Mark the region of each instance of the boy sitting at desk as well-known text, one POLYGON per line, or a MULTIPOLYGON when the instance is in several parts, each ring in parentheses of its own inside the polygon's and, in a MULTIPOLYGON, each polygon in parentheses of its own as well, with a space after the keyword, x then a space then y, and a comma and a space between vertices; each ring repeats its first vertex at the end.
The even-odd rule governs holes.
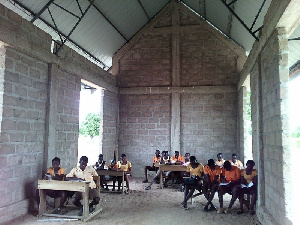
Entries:
MULTIPOLYGON (((103 160, 103 154, 99 154, 98 160, 93 167, 97 170, 102 170, 106 169, 104 167, 106 163, 107 162, 103 160)), ((100 185, 102 189, 104 189, 104 185, 106 186, 105 190, 109 190, 108 187, 107 181, 106 180, 105 175, 101 175, 100 178, 100 185)))
POLYGON ((157 171, 157 167, 155 167, 155 163, 159 163, 161 159, 160 152, 160 150, 156 150, 155 155, 153 158, 153 165, 151 166, 145 166, 145 180, 143 180, 143 183, 147 183, 148 182, 147 175, 147 170, 150 171, 157 171))
MULTIPOLYGON (((118 170, 118 167, 116 163, 116 161, 114 158, 111 160, 111 164, 108 166, 108 170, 116 170, 114 171, 118 170)), ((112 191, 115 191, 115 185, 117 178, 117 176, 111 176, 113 182, 113 186, 112 191)), ((122 184, 118 185, 118 187, 122 186, 120 185, 122 184)), ((117 190, 120 191, 120 188, 117 190)))
MULTIPOLYGON (((129 180, 129 176, 131 176, 131 172, 132 164, 128 161, 127 160, 126 154, 121 154, 121 160, 117 162, 117 166, 118 170, 124 171, 125 173, 125 177, 127 189, 125 192, 126 194, 130 193, 129 180)), ((123 178, 119 177, 118 178, 118 190, 120 190, 121 182, 122 182, 121 179, 123 178)))
MULTIPOLYGON (((45 175, 44 180, 58 180, 60 181, 64 180, 65 174, 65 170, 64 168, 60 168, 60 158, 56 157, 52 159, 52 167, 50 167, 45 175)), ((67 197, 67 193, 66 191, 52 190, 48 189, 50 190, 46 190, 46 195, 47 195, 52 198, 60 198, 60 203, 57 209, 57 213, 60 214, 61 214, 61 208, 63 208, 64 202, 65 202, 67 197)))
MULTIPOLYGON (((67 173, 66 180, 70 181, 75 180, 80 180, 89 181, 89 197, 92 201, 89 205, 89 210, 90 214, 94 210, 93 205, 95 205, 99 204, 100 199, 100 195, 99 193, 96 189, 96 185, 93 179, 93 176, 98 176, 98 175, 95 169, 91 166, 87 166, 88 160, 87 156, 82 156, 79 161, 80 165, 72 169, 68 175, 67 173)), ((75 193, 72 198, 72 203, 76 206, 80 208, 78 212, 78 216, 82 216, 83 211, 83 207, 80 201, 83 197, 83 193, 81 192, 75 192, 75 193)))
POLYGON ((221 182, 219 188, 219 199, 220 207, 217 213, 221 213, 225 212, 226 214, 230 213, 232 207, 235 201, 239 195, 240 183, 241 172, 239 168, 235 166, 232 166, 230 162, 229 161, 225 161, 222 169, 221 178, 221 182), (226 193, 232 194, 232 197, 229 205, 227 209, 224 211, 223 206, 223 195, 226 193))

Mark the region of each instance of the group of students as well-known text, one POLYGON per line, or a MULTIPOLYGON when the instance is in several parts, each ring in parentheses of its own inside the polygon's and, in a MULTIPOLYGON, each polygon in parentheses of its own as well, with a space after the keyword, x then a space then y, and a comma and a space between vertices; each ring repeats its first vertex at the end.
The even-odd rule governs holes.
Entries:
MULTIPOLYGON (((97 170, 104 169, 105 160, 103 162, 103 156, 101 153, 98 160, 95 165, 91 166, 87 166, 88 162, 88 157, 82 156, 79 161, 79 166, 74 167, 67 175, 65 169, 60 167, 60 159, 56 157, 52 159, 52 166, 47 171, 44 177, 45 180, 54 180, 65 181, 80 180, 89 182, 89 198, 92 200, 89 205, 89 211, 91 214, 94 210, 94 205, 99 204, 100 198, 99 191, 96 190, 96 184, 94 181, 94 177, 98 177, 97 170)), ((83 193, 81 192, 60 191, 56 190, 46 190, 46 195, 53 198, 60 198, 60 203, 57 209, 56 209, 58 214, 61 214, 61 208, 63 208, 67 198, 72 196, 72 204, 79 208, 78 215, 82 217, 83 211, 83 206, 80 201, 83 197, 83 193)), ((129 176, 131 173, 131 163, 127 159, 125 154, 122 154, 120 161, 116 162, 114 159, 108 167, 108 169, 115 170, 124 170, 129 176)), ((113 191, 115 188, 115 183, 117 179, 118 179, 118 190, 120 190, 121 180, 115 177, 113 177, 113 191)), ((100 183, 103 188, 105 183, 107 184, 104 176, 100 176, 100 183)), ((129 190, 129 177, 125 176, 126 177, 127 193, 129 190)), ((39 202, 39 195, 37 195, 38 200, 39 202)))
MULTIPOLYGON (((188 167, 185 174, 180 175, 182 176, 188 176, 191 178, 184 179, 184 199, 182 203, 183 209, 188 209, 187 204, 188 201, 193 195, 196 189, 208 199, 203 211, 217 211, 217 213, 230 213, 232 207, 237 198, 239 198, 240 204, 240 208, 237 213, 241 214, 243 213, 244 195, 246 194, 251 197, 248 207, 251 214, 256 214, 254 209, 257 196, 257 176, 258 174, 256 169, 254 169, 255 163, 253 160, 248 160, 246 164, 246 168, 244 168, 243 163, 237 159, 237 154, 232 154, 232 159, 227 161, 223 159, 222 153, 217 153, 217 160, 209 159, 207 164, 204 166, 198 162, 195 156, 191 156, 187 152, 184 157, 179 155, 179 151, 175 151, 175 155, 170 158, 167 151, 163 151, 160 157, 160 150, 156 150, 155 156, 153 158, 153 165, 145 167, 145 178, 144 183, 148 183, 147 174, 147 170, 152 171, 157 171, 156 175, 150 183, 145 189, 150 190, 153 183, 158 180, 160 172, 155 164, 180 164, 188 167), (232 197, 228 207, 224 210, 223 203, 223 195, 227 193, 232 194, 232 197), (218 211, 212 202, 216 192, 218 192, 220 206, 218 211)), ((166 178, 163 185, 166 187, 171 173, 170 171, 166 171, 165 176, 166 178)))
MULTIPOLYGON (((186 173, 174 172, 178 175, 180 182, 184 183, 184 199, 182 203, 183 209, 188 209, 187 204, 188 201, 193 195, 196 189, 208 199, 203 211, 212 211, 217 210, 217 213, 230 213, 232 206, 238 197, 241 205, 238 214, 243 214, 244 194, 251 196, 249 207, 250 214, 255 214, 255 206, 257 194, 257 170, 254 169, 255 163, 253 160, 248 160, 246 164, 246 168, 243 167, 243 163, 237 159, 237 155, 232 153, 232 159, 228 161, 223 160, 222 152, 217 154, 217 160, 209 159, 207 165, 204 166, 197 161, 196 157, 186 153, 184 157, 180 155, 178 151, 175 151, 175 155, 171 157, 167 151, 163 151, 161 156, 159 150, 156 150, 153 160, 153 166, 145 166, 145 179, 143 183, 148 183, 147 171, 156 171, 156 175, 152 180, 145 188, 145 190, 150 190, 153 183, 159 181, 160 172, 156 164, 173 164, 182 165, 187 167, 186 173), (223 196, 226 192, 232 195, 228 208, 223 209, 223 196), (220 206, 218 211, 212 202, 216 192, 218 192, 220 206), (183 176, 191 177, 183 180, 183 176)), ((99 192, 95 189, 96 185, 93 178, 98 176, 97 170, 107 169, 112 170, 120 170, 125 171, 126 175, 125 177, 127 189, 125 193, 130 192, 129 183, 129 177, 131 173, 132 164, 127 159, 125 154, 121 155, 120 161, 116 162, 114 158, 107 167, 102 154, 100 154, 97 162, 91 166, 87 166, 88 160, 87 156, 82 156, 79 161, 79 165, 66 174, 65 169, 60 167, 60 159, 56 156, 52 161, 52 166, 47 170, 44 179, 61 180, 71 181, 72 180, 82 180, 89 181, 89 197, 92 201, 89 205, 89 211, 94 212, 94 205, 99 204, 100 198, 99 192)), ((83 207, 80 201, 82 198, 82 192, 74 192, 51 190, 47 190, 46 194, 53 198, 60 198, 60 204, 57 209, 58 213, 61 213, 61 209, 66 201, 67 197, 72 197, 72 203, 79 208, 78 215, 82 215, 83 211, 83 207)), ((165 178, 163 186, 167 188, 167 183, 172 177, 173 172, 169 171, 164 171, 165 178)), ((113 183, 113 192, 115 189, 115 183, 118 179, 118 191, 120 191, 121 181, 121 177, 112 177, 113 183)), ((100 176, 100 184, 103 189, 105 184, 107 190, 109 190, 105 176, 100 176)))

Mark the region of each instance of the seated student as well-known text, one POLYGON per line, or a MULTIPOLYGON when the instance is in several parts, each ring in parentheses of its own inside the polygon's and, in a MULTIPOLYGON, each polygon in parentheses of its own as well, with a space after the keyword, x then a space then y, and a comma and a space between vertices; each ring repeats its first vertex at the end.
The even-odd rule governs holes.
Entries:
POLYGON ((243 212, 244 194, 248 194, 251 195, 251 199, 249 207, 249 210, 252 215, 256 214, 255 213, 254 207, 256 202, 257 192, 257 188, 258 174, 257 170, 252 168, 255 166, 255 162, 252 160, 248 160, 246 164, 246 169, 241 170, 241 186, 239 199, 240 201, 240 209, 237 214, 242 214, 243 212))
MULTIPOLYGON (((72 169, 68 175, 67 173, 66 180, 82 180, 89 181, 89 197, 92 201, 89 205, 89 211, 92 212, 94 211, 93 205, 95 205, 99 204, 100 198, 99 192, 96 189, 96 185, 93 179, 93 176, 98 176, 98 175, 95 169, 91 166, 87 166, 88 162, 88 157, 84 156, 82 156, 79 161, 80 165, 72 169)), ((81 192, 75 192, 75 193, 72 198, 72 203, 76 206, 80 208, 78 212, 78 216, 82 216, 83 211, 83 207, 80 201, 83 197, 83 193, 81 192)))
MULTIPOLYGON (((108 167, 108 170, 118 170, 118 165, 117 167, 116 161, 117 160, 113 159, 112 158, 111 163, 108 167)), ((113 186, 112 191, 115 191, 115 185, 117 178, 116 176, 112 176, 113 186)), ((120 191, 120 188, 117 190, 120 191)))
MULTIPOLYGON (((127 172, 125 174, 125 175, 127 190, 126 189, 125 193, 129 193, 130 192, 129 181, 129 176, 131 175, 131 171, 132 165, 128 160, 127 162, 126 154, 121 154, 121 160, 117 162, 117 167, 119 170, 127 172)), ((120 190, 121 182, 122 177, 118 177, 119 180, 118 185, 118 190, 120 190)))
POLYGON ((190 153, 185 153, 183 166, 187 166, 190 162, 190 153))
MULTIPOLYGON (((169 157, 168 151, 164 151, 163 150, 161 159, 160 163, 161 165, 164 164, 171 164, 169 157)), ((159 180, 160 176, 160 170, 158 170, 155 177, 152 180, 149 185, 145 187, 145 190, 150 190, 153 183, 159 180)), ((164 171, 165 176, 168 178, 170 175, 171 171, 164 171)))
POLYGON ((237 159, 237 155, 236 154, 232 154, 232 159, 228 161, 232 164, 231 165, 238 167, 239 169, 243 169, 244 167, 243 168, 243 163, 239 160, 237 159))
POLYGON ((172 155, 171 161, 172 163, 179 164, 183 164, 185 160, 183 156, 179 155, 179 151, 175 151, 175 155, 173 157, 172 155))
POLYGON ((220 183, 219 190, 218 195, 219 193, 219 199, 220 207, 217 213, 221 213, 225 212, 226 214, 230 213, 232 207, 239 194, 240 184, 240 180, 241 172, 239 168, 235 166, 232 166, 230 162, 229 161, 225 161, 224 163, 224 167, 222 168, 221 181, 224 183, 220 183), (232 197, 229 205, 227 209, 224 211, 223 206, 223 195, 226 193, 232 194, 232 197))
POLYGON ((189 199, 193 194, 196 189, 200 191, 201 193, 202 185, 202 181, 200 178, 202 177, 204 169, 203 165, 200 163, 198 163, 195 156, 191 156, 190 159, 190 163, 187 167, 187 172, 190 173, 190 177, 193 178, 195 183, 193 184, 185 184, 184 197, 184 199, 182 203, 181 203, 184 209, 188 209, 187 204, 187 202, 189 199))
POLYGON ((205 165, 204 170, 203 190, 203 193, 205 197, 208 201, 204 208, 204 211, 214 211, 217 209, 216 208, 212 203, 212 201, 216 192, 218 191, 220 180, 221 169, 219 166, 215 165, 215 161, 213 159, 209 159, 207 165, 205 165), (208 206, 211 205, 211 206, 208 210, 208 206))
POLYGON ((161 160, 160 151, 158 150, 156 150, 155 156, 154 156, 152 161, 153 163, 153 165, 151 166, 145 166, 145 180, 143 180, 143 183, 147 183, 148 182, 147 175, 147 170, 150 171, 157 171, 157 167, 155 167, 155 163, 159 163, 161 160))
MULTIPOLYGON (((65 170, 64 168, 60 168, 60 158, 56 157, 52 159, 52 167, 50 167, 45 175, 44 179, 47 180, 57 180, 61 181, 64 180, 65 174, 65 170)), ((67 197, 67 193, 66 191, 52 190, 46 190, 46 195, 47 195, 52 198, 60 198, 60 203, 57 209, 57 213, 60 214, 61 214, 61 207, 62 209, 67 197)), ((39 202, 39 195, 37 195, 38 199, 39 202)))
POLYGON ((221 168, 222 168, 225 161, 223 158, 222 153, 218 153, 217 156, 217 161, 216 159, 215 164, 219 166, 221 168))
MULTIPOLYGON (((106 168, 104 168, 106 161, 103 160, 103 154, 99 154, 98 160, 93 167, 97 170, 103 170, 106 168)), ((102 189, 104 189, 104 185, 106 185, 106 186, 105 190, 109 190, 108 187, 107 181, 106 180, 105 175, 101 175, 100 178, 100 185, 102 189)))

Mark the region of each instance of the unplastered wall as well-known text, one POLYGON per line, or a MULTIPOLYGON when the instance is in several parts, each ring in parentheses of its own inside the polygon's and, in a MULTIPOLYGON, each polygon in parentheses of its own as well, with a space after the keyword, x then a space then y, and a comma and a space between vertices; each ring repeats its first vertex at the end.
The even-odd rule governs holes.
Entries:
POLYGON ((119 155, 124 152, 133 164, 133 176, 143 176, 143 166, 152 164, 151 160, 156 149, 167 150, 172 154, 177 150, 182 154, 189 152, 197 157, 202 163, 206 163, 209 158, 216 158, 217 152, 223 152, 226 159, 230 158, 232 153, 238 153, 237 144, 237 83, 238 79, 237 66, 238 57, 244 54, 241 49, 207 24, 185 7, 179 3, 172 1, 145 27, 126 45, 114 56, 112 70, 118 77, 120 101, 119 155))
POLYGON ((1 151, 0 158, 1 169, 0 176, 1 181, 0 190, 5 195, 0 202, 0 223, 6 222, 37 208, 33 198, 37 186, 37 182, 51 165, 52 158, 56 156, 61 157, 61 164, 68 171, 77 164, 79 98, 81 78, 104 88, 113 93, 117 93, 115 77, 95 65, 66 46, 61 50, 59 56, 54 55, 50 52, 51 44, 51 36, 47 34, 13 12, 0 4, 0 46, 0 133, 1 137, 0 146, 1 151))

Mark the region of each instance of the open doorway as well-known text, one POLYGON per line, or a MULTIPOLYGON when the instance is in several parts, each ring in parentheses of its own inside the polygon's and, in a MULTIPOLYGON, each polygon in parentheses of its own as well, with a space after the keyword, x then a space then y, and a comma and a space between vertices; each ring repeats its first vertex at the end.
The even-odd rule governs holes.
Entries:
POLYGON ((103 125, 102 127, 103 119, 103 89, 86 81, 82 80, 80 96, 79 117, 79 125, 78 148, 78 161, 81 156, 87 156, 89 160, 89 165, 95 164, 98 159, 99 154, 102 153, 102 141, 103 125))

